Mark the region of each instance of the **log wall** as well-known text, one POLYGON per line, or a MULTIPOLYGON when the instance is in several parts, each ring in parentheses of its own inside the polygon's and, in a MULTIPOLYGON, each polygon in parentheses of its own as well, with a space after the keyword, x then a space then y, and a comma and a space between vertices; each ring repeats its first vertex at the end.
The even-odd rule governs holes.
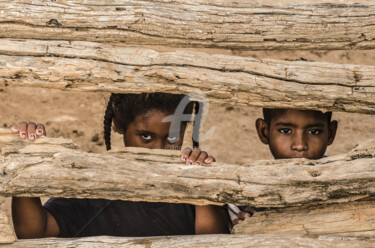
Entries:
POLYGON ((191 51, 159 52, 151 49, 87 42, 28 40, 17 41, 9 39, 0 39, 0 86, 25 86, 54 88, 66 90, 102 91, 122 93, 158 92, 175 93, 190 93, 199 90, 208 96, 210 100, 218 102, 267 107, 275 107, 354 112, 375 114, 375 66, 346 65, 300 61, 284 61, 268 59, 258 59, 235 56, 211 54, 191 51))
POLYGON ((373 49, 375 45, 375 16, 375 4, 370 1, 296 1, 292 3, 283 1, 250 1, 234 0, 220 1, 212 0, 208 1, 198 0, 187 1, 179 0, 137 1, 133 0, 123 1, 117 0, 104 2, 77 0, 57 0, 31 1, 17 0, 9 2, 0 2, 0 37, 9 38, 85 41, 113 42, 142 45, 161 45, 179 47, 196 47, 257 50, 272 49, 327 49, 373 49))
MULTIPOLYGON (((189 93, 199 89, 213 101, 258 106, 355 112, 375 114, 375 67, 294 61, 263 60, 233 56, 201 53, 191 51, 159 52, 143 47, 156 45, 185 48, 214 48, 234 50, 303 49, 375 49, 375 4, 371 1, 301 1, 294 3, 267 0, 254 2, 237 0, 206 1, 200 0, 187 1, 178 0, 136 1, 38 0, 32 1, 17 0, 10 2, 0 1, 0 87, 27 86, 76 90, 133 93, 160 91, 170 93, 189 93)), ((218 243, 233 247, 298 246, 306 245, 324 247, 374 247, 373 240, 361 241, 357 237, 374 238, 374 194, 375 141, 367 141, 346 154, 314 161, 304 160, 260 161, 247 165, 215 164, 208 167, 201 167, 180 165, 178 154, 164 151, 126 150, 112 154, 88 154, 82 152, 68 140, 42 138, 33 143, 21 142, 16 136, 0 129, 1 152, 0 163, 0 196, 30 196, 103 197, 113 199, 216 204, 231 203, 280 208, 256 214, 235 229, 235 233, 247 233, 247 235, 143 238, 116 238, 100 237, 68 240, 54 239, 17 241, 11 247, 46 247, 53 246, 110 247, 120 245, 146 247, 217 247, 218 243), (318 239, 290 235, 290 233, 309 235, 330 234, 334 239, 318 239)), ((8 218, 0 212, 0 242, 13 242, 15 238, 8 218)))

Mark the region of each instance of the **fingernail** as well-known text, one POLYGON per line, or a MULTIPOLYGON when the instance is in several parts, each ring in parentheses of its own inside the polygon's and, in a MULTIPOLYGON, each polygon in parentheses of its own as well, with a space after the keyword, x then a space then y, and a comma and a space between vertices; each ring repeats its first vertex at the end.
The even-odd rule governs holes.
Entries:
POLYGON ((195 164, 197 165, 199 165, 202 164, 198 161, 197 160, 195 164))
POLYGON ((209 159, 207 158, 203 161, 206 163, 210 162, 209 161, 209 159))
POLYGON ((22 132, 21 135, 22 138, 25 138, 26 136, 26 132, 22 132))
POLYGON ((192 165, 193 163, 190 159, 188 162, 188 165, 192 165))
POLYGON ((39 130, 41 129, 37 130, 37 134, 40 135, 44 134, 43 133, 43 130, 39 130))
POLYGON ((187 157, 187 156, 184 155, 182 158, 183 161, 186 161, 187 157))
POLYGON ((249 215, 251 214, 247 213, 244 215, 246 219, 247 218, 251 216, 249 215))
POLYGON ((30 133, 29 138, 33 140, 34 138, 35 140, 35 134, 31 134, 30 133))

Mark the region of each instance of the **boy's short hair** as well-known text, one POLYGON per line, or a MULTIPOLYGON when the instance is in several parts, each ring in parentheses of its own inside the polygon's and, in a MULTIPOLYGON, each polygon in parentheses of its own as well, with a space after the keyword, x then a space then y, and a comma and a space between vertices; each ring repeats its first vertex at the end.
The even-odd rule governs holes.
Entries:
MULTIPOLYGON (((277 116, 282 115, 287 109, 276 108, 274 109, 267 108, 263 108, 263 112, 264 120, 267 124, 269 126, 271 122, 271 120, 277 116)), ((332 112, 326 112, 324 113, 321 111, 316 110, 316 112, 320 112, 327 120, 329 125, 330 121, 331 123, 332 116, 332 112)))

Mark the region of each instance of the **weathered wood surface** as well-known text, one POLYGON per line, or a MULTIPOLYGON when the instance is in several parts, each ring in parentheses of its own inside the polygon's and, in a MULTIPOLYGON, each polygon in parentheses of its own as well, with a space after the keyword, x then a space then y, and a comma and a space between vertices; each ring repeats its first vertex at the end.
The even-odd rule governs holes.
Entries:
POLYGON ((375 200, 371 201, 361 201, 345 203, 338 203, 315 206, 291 207, 266 211, 260 212, 256 212, 252 217, 247 219, 233 228, 233 233, 240 234, 298 234, 311 236, 326 235, 345 237, 371 237, 375 238, 375 200))
POLYGON ((57 0, 29 1, 0 1, 0 37, 13 38, 60 40, 78 40, 108 42, 119 42, 128 44, 147 45, 162 45, 180 47, 211 47, 231 49, 249 49, 254 50, 267 49, 375 49, 375 3, 370 1, 329 1, 325 0, 317 1, 293 1, 293 3, 282 1, 253 1, 231 0, 224 1, 210 0, 194 0, 190 1, 180 0, 137 1, 133 0, 124 1, 120 0, 111 1, 57 0))
POLYGON ((324 237, 327 239, 311 238, 303 237, 296 235, 196 235, 194 236, 173 236, 134 238, 135 237, 111 237, 105 236, 81 238, 69 239, 53 238, 29 240, 19 240, 13 244, 4 246, 5 247, 15 248, 36 247, 40 248, 51 247, 69 247, 90 248, 94 247, 103 248, 121 247, 142 248, 163 248, 167 247, 190 248, 208 248, 227 247, 240 248, 247 247, 251 248, 258 247, 262 248, 267 247, 283 247, 287 248, 300 247, 307 247, 311 248, 320 247, 325 247, 329 248, 333 247, 344 248, 348 247, 359 248, 372 248, 375 244, 374 240, 358 240, 346 238, 339 241, 340 237, 324 237))
POLYGON ((15 241, 16 239, 13 228, 11 225, 10 220, 6 214, 0 210, 0 244, 5 243, 11 243, 15 241))
MULTIPOLYGON (((190 166, 178 163, 180 155, 174 150, 169 156, 175 156, 168 162, 161 162, 143 155, 137 161, 130 157, 126 159, 108 155, 86 153, 71 149, 72 145, 68 141, 60 139, 41 138, 34 142, 22 142, 17 135, 1 130, 0 143, 7 143, 1 147, 4 155, 0 160, 0 196, 27 196, 99 198, 169 202, 182 202, 196 204, 217 204, 230 203, 255 206, 278 207, 311 203, 322 203, 349 201, 375 196, 375 141, 368 141, 345 155, 328 157, 320 160, 308 160, 302 159, 270 161, 257 161, 250 165, 237 165, 216 163, 210 166, 190 166)), ((151 155, 159 152, 154 150, 147 150, 151 155)))
POLYGON ((222 55, 211 55, 204 53, 189 51, 165 52, 157 52, 151 49, 119 46, 88 42, 47 41, 37 40, 22 41, 18 40, 0 39, 0 86, 29 86, 54 88, 71 90, 104 91, 127 93, 153 92, 158 91, 170 93, 185 93, 196 92, 198 88, 213 101, 257 106, 314 109, 366 113, 375 113, 375 66, 346 65, 300 61, 263 60, 251 58, 222 55))

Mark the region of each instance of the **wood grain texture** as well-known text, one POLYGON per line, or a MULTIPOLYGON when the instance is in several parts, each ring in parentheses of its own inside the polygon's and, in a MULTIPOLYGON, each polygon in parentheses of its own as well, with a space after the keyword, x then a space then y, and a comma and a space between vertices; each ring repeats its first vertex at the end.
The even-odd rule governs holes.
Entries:
POLYGON ((228 247, 238 248, 247 247, 251 248, 256 247, 262 248, 266 247, 283 247, 287 248, 298 247, 306 247, 313 248, 318 247, 329 248, 333 247, 344 248, 348 247, 359 248, 372 248, 375 244, 374 240, 327 240, 320 240, 317 238, 309 238, 296 235, 199 235, 191 236, 188 235, 184 236, 174 236, 152 237, 136 238, 132 237, 128 238, 122 237, 111 237, 105 236, 69 239, 53 238, 29 240, 20 240, 5 247, 15 248, 38 247, 42 248, 49 247, 72 247, 89 248, 93 247, 104 248, 120 247, 143 248, 163 248, 168 247, 175 248, 199 248, 203 247, 207 248, 228 247))
POLYGON ((300 61, 263 60, 251 58, 203 53, 190 51, 160 52, 151 49, 84 42, 0 39, 0 86, 26 86, 55 88, 69 90, 102 91, 122 93, 156 92, 177 93, 191 93, 201 89, 212 101, 256 106, 341 111, 375 114, 375 66, 346 65, 300 61))
POLYGON ((260 212, 256 212, 252 217, 237 225, 233 228, 233 233, 240 234, 298 234, 311 236, 326 235, 344 237, 371 237, 375 238, 375 200, 371 201, 363 201, 344 203, 338 203, 315 206, 291 207, 266 211, 260 212))
POLYGON ((210 166, 188 166, 179 162, 180 157, 176 151, 170 151, 169 156, 162 152, 166 162, 157 161, 154 157, 161 151, 155 150, 140 149, 141 152, 152 154, 147 156, 139 155, 138 159, 121 153, 122 159, 112 155, 91 154, 72 149, 74 145, 63 139, 40 138, 34 142, 22 142, 17 135, 1 131, 0 140, 3 156, 0 162, 0 196, 20 196, 96 198, 116 199, 138 201, 176 202, 196 204, 218 204, 229 203, 262 207, 282 207, 312 203, 321 204, 335 202, 351 201, 375 196, 374 170, 375 166, 375 141, 368 141, 345 155, 328 157, 320 160, 298 159, 270 161, 257 161, 248 165, 239 165, 216 163, 210 166))
POLYGON ((208 0, 194 0, 190 1, 176 0, 139 1, 133 0, 124 1, 118 0, 113 1, 75 0, 38 0, 31 1, 18 0, 14 1, 0 1, 0 37, 11 38, 84 41, 115 42, 142 45, 161 45, 179 47, 197 47, 258 50, 275 49, 375 49, 375 15, 375 4, 370 1, 297 1, 292 3, 283 1, 252 1, 232 0, 226 1, 208 0))

